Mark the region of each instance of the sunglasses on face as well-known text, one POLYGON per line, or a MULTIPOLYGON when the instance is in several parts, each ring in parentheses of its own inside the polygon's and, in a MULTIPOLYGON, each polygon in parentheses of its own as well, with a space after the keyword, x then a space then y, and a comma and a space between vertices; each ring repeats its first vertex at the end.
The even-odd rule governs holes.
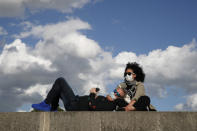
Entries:
POLYGON ((120 95, 118 91, 116 90, 118 89, 114 89, 114 94, 115 92, 117 96, 120 97, 120 95))
POLYGON ((125 77, 128 73, 129 76, 133 74, 134 74, 136 73, 129 72, 125 72, 125 77))

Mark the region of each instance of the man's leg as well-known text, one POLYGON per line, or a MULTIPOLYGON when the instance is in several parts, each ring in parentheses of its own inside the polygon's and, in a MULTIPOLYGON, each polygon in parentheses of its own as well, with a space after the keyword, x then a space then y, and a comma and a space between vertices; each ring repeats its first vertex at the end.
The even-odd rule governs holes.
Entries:
POLYGON ((52 110, 56 110, 57 106, 58 108, 59 98, 61 98, 64 104, 65 109, 68 110, 72 110, 73 108, 73 103, 75 100, 75 95, 73 91, 69 85, 64 78, 61 77, 57 79, 53 85, 51 90, 49 92, 45 100, 45 101, 47 104, 51 104, 52 108, 52 110))

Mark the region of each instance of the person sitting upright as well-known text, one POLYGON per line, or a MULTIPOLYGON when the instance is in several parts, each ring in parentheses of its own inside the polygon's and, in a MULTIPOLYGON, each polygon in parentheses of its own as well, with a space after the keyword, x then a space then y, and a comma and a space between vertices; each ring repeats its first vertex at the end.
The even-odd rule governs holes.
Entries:
MULTIPOLYGON (((147 96, 145 94, 144 84, 143 83, 145 79, 145 74, 142 68, 138 63, 134 62, 132 63, 128 62, 125 69, 124 76, 124 82, 123 82, 118 85, 116 89, 118 89, 120 88, 124 90, 121 92, 125 92, 124 99, 115 100, 122 106, 126 105, 125 106, 124 108, 121 107, 117 110, 134 111, 156 111, 155 107, 150 104, 150 98, 147 96)), ((113 99, 109 96, 107 96, 108 100, 112 100, 113 99)))

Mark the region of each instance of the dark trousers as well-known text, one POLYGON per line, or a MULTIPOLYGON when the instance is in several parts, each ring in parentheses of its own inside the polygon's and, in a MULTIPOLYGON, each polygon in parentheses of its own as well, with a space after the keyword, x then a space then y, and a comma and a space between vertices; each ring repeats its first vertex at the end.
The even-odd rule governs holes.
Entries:
MULTIPOLYGON (((56 110, 59 105, 59 99, 61 99, 63 101, 65 109, 68 111, 85 111, 91 110, 88 103, 89 103, 89 96, 75 96, 74 92, 73 91, 67 82, 64 78, 58 78, 53 85, 52 88, 49 92, 45 100, 46 103, 51 105, 51 111, 52 111, 56 110)), ((99 96, 94 102, 96 103, 97 108, 100 108, 97 110, 109 110, 109 107, 112 111, 111 106, 111 105, 114 105, 106 102, 108 100, 104 99, 103 100, 103 96, 99 96)))
POLYGON ((148 111, 149 109, 148 108, 150 104, 150 98, 147 96, 141 96, 136 103, 135 102, 133 106, 136 108, 137 111, 148 111))
MULTIPOLYGON (((150 109, 148 108, 150 104, 150 98, 147 96, 142 96, 137 100, 139 101, 135 102, 133 106, 136 108, 136 111, 147 111, 150 109)), ((117 106, 118 106, 117 111, 124 111, 124 108, 122 107, 125 107, 129 104, 123 99, 116 99, 115 102, 117 106)))
POLYGON ((50 104, 52 108, 51 107, 51 111, 56 110, 59 105, 58 102, 59 104, 59 100, 60 98, 63 102, 65 109, 69 111, 70 110, 74 110, 74 109, 76 105, 75 106, 76 97, 73 91, 67 82, 64 78, 61 77, 57 79, 56 80, 48 94, 45 100, 46 103, 50 104))

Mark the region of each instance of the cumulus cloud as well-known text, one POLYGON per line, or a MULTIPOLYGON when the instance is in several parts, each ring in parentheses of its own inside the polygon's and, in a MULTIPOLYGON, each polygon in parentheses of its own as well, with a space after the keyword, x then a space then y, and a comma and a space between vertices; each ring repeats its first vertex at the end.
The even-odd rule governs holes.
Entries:
POLYGON ((31 96, 35 93, 41 94, 40 95, 44 98, 42 99, 46 98, 48 92, 52 86, 51 84, 41 85, 42 84, 38 84, 31 86, 27 89, 24 90, 24 95, 28 95, 31 96))
MULTIPOLYGON (((41 100, 45 96, 47 92, 51 87, 56 78, 60 77, 64 77, 69 83, 73 89, 75 93, 80 95, 88 93, 88 90, 91 88, 99 85, 102 91, 102 93, 106 93, 105 87, 106 83, 102 82, 108 77, 105 72, 100 72, 105 68, 101 65, 108 65, 107 62, 109 63, 112 58, 111 53, 103 51, 96 41, 90 39, 79 31, 85 29, 87 30, 92 28, 87 22, 82 21, 79 19, 69 19, 71 20, 60 22, 55 24, 43 25, 45 26, 38 25, 34 25, 28 24, 29 27, 23 32, 16 37, 18 37, 14 42, 5 45, 1 54, 0 55, 0 70, 1 74, 0 79, 0 98, 1 96, 0 102, 2 106, 0 111, 14 111, 24 103, 35 103, 41 100), (36 43, 34 47, 28 47, 27 44, 23 43, 21 39, 28 37, 35 37, 41 40, 36 43), (7 92, 10 95, 6 96, 7 92), (13 105, 13 100, 16 102, 13 105), (7 98, 6 100, 3 98, 7 98)), ((27 21, 25 25, 27 25, 27 21)))
POLYGON ((176 110, 179 111, 183 111, 184 109, 184 104, 181 103, 174 106, 175 111, 176 110))
POLYGON ((3 35, 7 35, 8 34, 6 30, 2 27, 0 25, 0 36, 3 35))
POLYGON ((187 111, 188 110, 197 111, 197 93, 189 95, 186 96, 186 103, 180 103, 174 106, 174 109, 180 111, 187 111))
POLYGON ((37 94, 33 93, 32 97, 28 97, 28 95, 23 95, 25 90, 26 89, 31 86, 38 82, 39 83, 43 82, 42 78, 43 79, 47 80, 41 75, 48 75, 56 70, 55 68, 51 66, 51 61, 37 56, 32 54, 30 50, 30 49, 27 48, 26 44, 22 43, 21 40, 17 39, 13 43, 5 45, 0 55, 0 100, 1 106, 0 111, 15 111, 18 106, 22 106, 23 104, 27 102, 31 102, 33 100, 37 100, 41 99, 41 95, 37 93, 37 94))
MULTIPOLYGON (((168 95, 167 88, 169 86, 176 89, 184 89, 188 94, 197 92, 197 77, 195 74, 197 73, 196 60, 197 56, 196 43, 194 39, 191 43, 183 45, 182 47, 170 46, 163 50, 160 49, 151 51, 147 54, 137 55, 133 52, 120 52, 117 56, 113 57, 111 52, 103 50, 96 41, 89 38, 80 31, 83 30, 89 30, 92 28, 88 23, 76 18, 70 18, 69 20, 47 25, 34 25, 27 22, 22 25, 28 26, 25 31, 15 35, 16 40, 9 44, 5 45, 1 54, 0 55, 0 102, 1 106, 0 111, 16 111, 21 106, 26 103, 36 103, 42 100, 46 95, 56 78, 60 77, 64 77, 68 82, 76 94, 81 95, 88 94, 90 88, 99 86, 102 94, 106 94, 108 85, 113 84, 118 81, 122 80, 123 73, 126 63, 135 61, 142 65, 146 74, 145 86, 146 90, 151 96, 164 97, 168 95), (32 37, 40 40, 33 47, 29 47, 26 43, 22 42, 22 38, 32 37)), ((195 103, 188 104, 191 108, 195 108, 195 103)), ((183 105, 177 105, 176 108, 180 109, 184 107, 183 105)), ((188 103, 193 101, 192 97, 188 97, 188 103)))
POLYGON ((21 72, 29 69, 30 68, 34 68, 35 65, 40 67, 48 71, 54 71, 57 69, 50 67, 52 63, 51 62, 51 61, 36 57, 36 56, 31 55, 30 50, 29 52, 25 44, 20 41, 22 40, 16 39, 12 44, 6 45, 4 47, 2 52, 0 56, 0 64, 1 72, 5 74, 12 74, 21 72))
POLYGON ((30 9, 30 10, 35 12, 35 11, 47 9, 52 9, 57 10, 64 13, 68 13, 73 11, 73 9, 76 9, 81 8, 85 5, 90 2, 94 2, 98 0, 0 0, 0 17, 10 17, 23 16, 25 13, 26 8, 30 9))
POLYGON ((169 86, 173 86, 174 88, 178 87, 180 89, 185 89, 188 93, 195 92, 197 91, 197 77, 195 74, 197 73, 197 69, 196 67, 197 63, 196 59, 197 55, 196 43, 194 39, 192 42, 181 47, 171 46, 167 47, 167 49, 163 50, 160 49, 151 51, 147 54, 143 54, 138 56, 136 56, 136 54, 132 52, 124 52, 120 53, 114 58, 116 65, 116 67, 111 69, 111 77, 121 78, 122 77, 121 73, 124 68, 123 64, 124 65, 129 61, 135 61, 141 64, 143 67, 146 74, 146 81, 145 83, 149 93, 153 95, 157 94, 161 97, 166 97, 167 93, 165 89, 169 86))
POLYGON ((193 94, 189 96, 188 95, 187 102, 186 106, 191 109, 195 111, 197 111, 197 93, 195 94, 193 94))

